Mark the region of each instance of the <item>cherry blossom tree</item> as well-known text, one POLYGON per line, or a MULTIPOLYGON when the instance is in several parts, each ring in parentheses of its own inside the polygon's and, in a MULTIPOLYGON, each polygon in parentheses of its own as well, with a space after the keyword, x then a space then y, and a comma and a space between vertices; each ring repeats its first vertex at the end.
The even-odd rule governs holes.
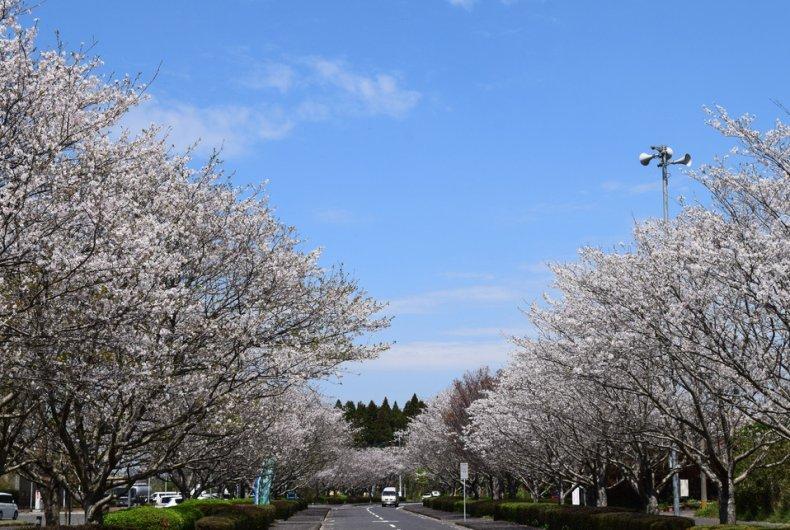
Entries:
POLYGON ((424 470, 432 480, 442 483, 449 489, 455 489, 461 485, 459 471, 461 461, 469 464, 469 479, 468 486, 475 497, 480 496, 480 487, 487 483, 493 495, 499 496, 499 484, 494 484, 498 477, 494 470, 477 452, 469 450, 466 443, 465 432, 470 422, 469 410, 473 403, 481 398, 496 386, 496 379, 486 367, 463 374, 461 378, 453 381, 450 387, 433 399, 421 413, 412 419, 406 431, 406 442, 405 453, 406 465, 413 470, 424 470))
POLYGON ((137 136, 119 130, 119 118, 140 99, 140 89, 127 80, 116 82, 92 74, 99 63, 60 51, 35 52, 33 31, 20 28, 14 15, 20 4, 6 1, 2 15, 0 75, 6 88, 0 105, 7 111, 0 148, 3 152, 1 207, 3 242, 0 248, 0 314, 4 331, 2 343, 9 381, 0 402, 5 425, 46 438, 46 452, 35 443, 21 443, 15 432, 4 432, 1 459, 10 458, 38 481, 64 485, 83 504, 88 519, 100 521, 112 488, 188 464, 177 460, 186 438, 212 418, 231 417, 242 403, 274 397, 293 385, 334 373, 343 362, 374 357, 383 346, 358 339, 387 325, 387 320, 374 316, 380 307, 340 270, 322 268, 318 252, 304 252, 295 230, 274 218, 262 189, 238 190, 225 183, 217 156, 196 170, 188 154, 174 154, 155 125, 137 136))

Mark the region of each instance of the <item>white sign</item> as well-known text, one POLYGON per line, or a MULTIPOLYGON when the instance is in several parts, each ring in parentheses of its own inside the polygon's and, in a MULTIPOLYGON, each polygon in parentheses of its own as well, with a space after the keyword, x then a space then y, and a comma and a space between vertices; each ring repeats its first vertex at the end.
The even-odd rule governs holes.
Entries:
POLYGON ((680 479, 680 496, 683 497, 689 497, 689 480, 687 479, 680 479))
POLYGON ((572 492, 572 504, 578 507, 581 503, 581 494, 580 496, 581 491, 579 487, 576 487, 572 492))
POLYGON ((461 480, 467 480, 469 477, 469 470, 468 463, 461 463, 460 466, 460 476, 461 480))

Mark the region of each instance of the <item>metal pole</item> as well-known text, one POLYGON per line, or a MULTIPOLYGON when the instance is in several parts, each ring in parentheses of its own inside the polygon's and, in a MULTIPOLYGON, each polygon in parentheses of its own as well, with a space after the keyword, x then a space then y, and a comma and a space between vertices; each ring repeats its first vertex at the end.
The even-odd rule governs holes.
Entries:
POLYGON ((676 469, 677 463, 677 450, 673 444, 670 454, 670 466, 674 469, 672 478, 673 490, 673 507, 674 515, 679 516, 680 514, 680 492, 679 475, 676 469))
POLYGON ((466 486, 466 481, 465 479, 461 482, 463 482, 463 518, 465 522, 467 518, 466 511, 466 489, 465 484, 466 486))
MULTIPOLYGON (((677 463, 677 449, 673 443, 670 454, 670 464, 673 469, 672 483, 673 487, 673 510, 675 516, 680 516, 680 492, 679 475, 676 469, 677 463)), ((669 218, 668 205, 668 165, 670 161, 670 157, 665 148, 662 154, 662 180, 663 202, 663 218, 665 227, 667 227, 669 218)))
POLYGON ((663 215, 664 223, 667 224, 668 222, 668 169, 669 157, 667 153, 663 151, 662 156, 662 178, 663 200, 663 215))

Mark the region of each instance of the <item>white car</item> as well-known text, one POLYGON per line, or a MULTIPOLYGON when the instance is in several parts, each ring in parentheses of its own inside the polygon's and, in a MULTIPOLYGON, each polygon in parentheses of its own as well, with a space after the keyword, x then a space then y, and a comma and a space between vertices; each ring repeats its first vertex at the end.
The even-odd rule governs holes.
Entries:
POLYGON ((18 508, 14 500, 12 495, 7 493, 0 493, 0 520, 5 519, 12 519, 16 520, 18 517, 18 508))
POLYGON ((160 505, 161 498, 167 497, 180 496, 180 492, 174 491, 169 492, 155 492, 150 495, 150 501, 156 505, 160 505))
POLYGON ((431 492, 431 496, 436 497, 442 496, 440 495, 442 494, 438 491, 435 490, 431 492))
POLYGON ((184 501, 181 495, 176 495, 172 496, 161 497, 159 501, 156 505, 157 508, 163 508, 174 507, 184 501))
POLYGON ((382 490, 381 501, 382 507, 391 506, 399 507, 399 500, 397 491, 395 487, 387 487, 382 490))
POLYGON ((428 493, 423 494, 421 498, 424 500, 429 499, 433 497, 433 496, 430 492, 428 493))

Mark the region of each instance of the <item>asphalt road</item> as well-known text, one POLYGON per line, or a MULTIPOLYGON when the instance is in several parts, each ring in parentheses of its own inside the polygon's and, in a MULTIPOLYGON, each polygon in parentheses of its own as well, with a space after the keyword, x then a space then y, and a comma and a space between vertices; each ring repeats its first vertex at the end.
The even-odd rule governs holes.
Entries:
POLYGON ((355 506, 346 505, 334 507, 324 521, 321 530, 446 530, 457 526, 452 524, 424 517, 405 511, 401 507, 397 508, 389 507, 384 508, 376 504, 371 505, 355 506))

